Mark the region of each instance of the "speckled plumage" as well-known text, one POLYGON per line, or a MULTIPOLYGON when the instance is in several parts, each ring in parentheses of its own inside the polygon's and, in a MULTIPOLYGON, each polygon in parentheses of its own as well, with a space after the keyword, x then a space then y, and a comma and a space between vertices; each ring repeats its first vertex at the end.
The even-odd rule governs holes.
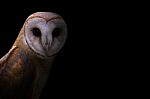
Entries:
MULTIPOLYGON (((50 68, 54 58, 55 58, 56 54, 62 47, 63 46, 66 39, 67 34, 65 23, 62 18, 58 15, 54 13, 43 12, 39 12, 31 15, 26 21, 17 38, 14 44, 10 50, 5 56, 0 59, 0 99, 39 99, 40 94, 47 80, 50 68), (27 27, 29 18, 32 22, 32 18, 35 18, 34 21, 37 18, 41 18, 37 24, 37 25, 43 23, 44 25, 39 25, 39 30, 41 30, 41 37, 32 37, 36 39, 37 39, 37 42, 35 46, 33 41, 31 42, 25 38, 30 38, 30 36, 25 36, 30 34, 29 33, 25 33, 25 27, 27 27), (48 31, 54 31, 55 27, 56 28, 60 28, 65 30, 59 35, 61 36, 54 37, 52 33, 48 31), (44 23, 44 19, 47 22, 51 21, 50 22, 48 25, 44 23), (44 42, 50 42, 49 45, 48 45, 44 42), (43 40, 43 38, 47 38, 47 41, 43 40), (53 39, 49 41, 49 37, 53 39), (54 28, 49 27, 54 25, 54 28), (45 30, 42 30, 43 28, 46 29, 46 33, 45 30), (42 46, 42 50, 41 47, 37 47, 38 46, 42 46), (35 49, 31 47, 35 47, 37 48, 35 49), (56 22, 53 22, 53 18, 54 20, 56 22), (29 44, 33 44, 33 45, 29 45, 29 44), (49 24, 51 24, 53 25, 49 25, 49 24), (38 50, 37 52, 35 51, 38 50)), ((33 22, 31 26, 34 25, 33 22)), ((31 36, 36 36, 32 34, 31 36)), ((32 27, 37 26, 36 25, 32 27)))

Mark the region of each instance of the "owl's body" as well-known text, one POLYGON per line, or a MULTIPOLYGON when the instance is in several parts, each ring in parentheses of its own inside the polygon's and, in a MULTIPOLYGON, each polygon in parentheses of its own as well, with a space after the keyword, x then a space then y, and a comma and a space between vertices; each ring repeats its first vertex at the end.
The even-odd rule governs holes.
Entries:
POLYGON ((14 44, 10 50, 5 56, 0 59, 0 99, 39 99, 40 94, 47 80, 50 68, 53 61, 55 57, 57 52, 60 50, 63 45, 66 38, 66 30, 65 26, 64 21, 62 22, 63 19, 59 19, 60 17, 59 15, 52 13, 48 13, 44 12, 46 13, 36 13, 30 16, 25 23, 18 36, 14 44), (53 31, 57 28, 65 29, 64 32, 58 34, 55 37, 52 35, 53 31), (53 22, 52 23, 53 17, 55 22, 53 22), (47 23, 45 24, 44 20, 46 20, 47 23), (40 21, 36 23, 37 19, 38 20, 40 21), (32 31, 35 29, 36 27, 36 31, 32 31), (30 22, 28 24, 28 21, 32 21, 30 22), (49 23, 47 26, 48 21, 49 23), (58 19, 55 18, 58 17, 58 19), (40 33, 42 34, 37 34, 40 33))
POLYGON ((33 62, 28 58, 25 57, 28 56, 22 49, 14 48, 9 54, 9 55, 5 61, 3 61, 0 65, 0 99, 27 99, 31 93, 33 89, 32 88, 33 83, 35 74, 34 75, 35 71, 33 65, 31 65, 35 62, 33 62))

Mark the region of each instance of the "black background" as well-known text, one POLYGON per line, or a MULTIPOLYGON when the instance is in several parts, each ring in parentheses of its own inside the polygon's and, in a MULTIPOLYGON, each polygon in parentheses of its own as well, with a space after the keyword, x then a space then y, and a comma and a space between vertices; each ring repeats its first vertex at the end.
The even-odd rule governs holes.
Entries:
POLYGON ((103 2, 85 1, 77 0, 73 1, 69 0, 43 0, 39 1, 35 0, 17 1, 6 1, 0 3, 0 57, 6 54, 11 47, 15 40, 24 22, 29 15, 35 12, 45 11, 48 12, 54 12, 59 14, 63 17, 67 24, 68 28, 68 38, 64 47, 58 55, 54 63, 50 74, 49 79, 41 95, 41 99, 58 98, 88 98, 93 98, 98 96, 101 97, 103 96, 108 97, 118 96, 118 94, 125 94, 121 96, 126 96, 125 88, 129 92, 130 90, 129 86, 134 76, 129 75, 133 70, 133 66, 135 62, 135 57, 139 54, 136 54, 137 49, 133 49, 136 44, 137 40, 133 40, 138 33, 135 36, 136 25, 138 23, 137 18, 134 14, 137 10, 136 9, 131 2, 107 2, 109 1, 103 2))
MULTIPOLYGON (((96 86, 97 81, 104 78, 105 73, 99 77, 95 79, 99 72, 95 72, 96 68, 100 66, 94 61, 97 61, 95 55, 98 55, 96 46, 104 46, 104 41, 100 39, 103 37, 98 36, 99 32, 103 27, 101 26, 106 24, 99 24, 99 20, 98 14, 103 13, 103 9, 94 9, 92 3, 87 1, 86 2, 63 0, 43 0, 39 1, 35 0, 35 1, 28 0, 24 1, 20 0, 16 1, 8 1, 4 0, 6 1, 0 3, 0 13, 1 11, 0 18, 0 58, 8 52, 15 40, 26 19, 29 15, 33 13, 42 11, 49 12, 54 12, 59 14, 63 17, 67 24, 68 28, 68 38, 64 47, 58 55, 54 63, 50 74, 49 79, 41 95, 41 99, 48 99, 52 97, 58 98, 59 97, 64 98, 68 97, 69 98, 91 96, 93 97, 93 91, 96 95, 94 88, 98 89, 98 86, 96 86), (96 43, 100 40, 99 44, 96 43), (94 31, 98 29, 98 32, 94 31), (98 23, 97 25, 93 23, 98 23)), ((101 56, 103 57, 99 57, 100 60, 106 57, 101 56)), ((102 48, 104 52, 104 50, 106 49, 102 48)))

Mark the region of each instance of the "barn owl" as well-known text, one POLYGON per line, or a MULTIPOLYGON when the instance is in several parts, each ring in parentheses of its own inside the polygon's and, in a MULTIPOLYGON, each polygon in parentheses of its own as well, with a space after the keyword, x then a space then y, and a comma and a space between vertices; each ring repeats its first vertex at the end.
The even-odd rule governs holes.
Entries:
POLYGON ((63 18, 59 15, 55 13, 49 12, 36 12, 29 16, 26 20, 16 40, 7 54, 0 59, 0 99, 39 99, 40 94, 48 78, 50 68, 55 57, 64 45, 67 37, 67 27, 65 22, 63 18))

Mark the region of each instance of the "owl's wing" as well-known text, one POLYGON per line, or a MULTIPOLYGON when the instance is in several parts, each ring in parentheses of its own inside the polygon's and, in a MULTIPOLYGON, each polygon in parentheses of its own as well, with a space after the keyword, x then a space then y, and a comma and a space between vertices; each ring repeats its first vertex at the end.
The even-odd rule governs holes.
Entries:
POLYGON ((27 99, 27 98, 32 91, 32 85, 34 80, 34 76, 35 74, 33 66, 32 67, 30 61, 27 57, 27 54, 22 50, 14 46, 5 56, 0 59, 0 99, 27 99))
POLYGON ((0 74, 3 69, 4 68, 3 63, 6 62, 10 55, 16 47, 17 46, 13 46, 7 54, 0 59, 0 74))
POLYGON ((7 59, 11 53, 12 51, 13 53, 13 51, 16 47, 17 46, 13 46, 7 54, 0 59, 0 66, 1 64, 2 63, 7 60, 7 59))

